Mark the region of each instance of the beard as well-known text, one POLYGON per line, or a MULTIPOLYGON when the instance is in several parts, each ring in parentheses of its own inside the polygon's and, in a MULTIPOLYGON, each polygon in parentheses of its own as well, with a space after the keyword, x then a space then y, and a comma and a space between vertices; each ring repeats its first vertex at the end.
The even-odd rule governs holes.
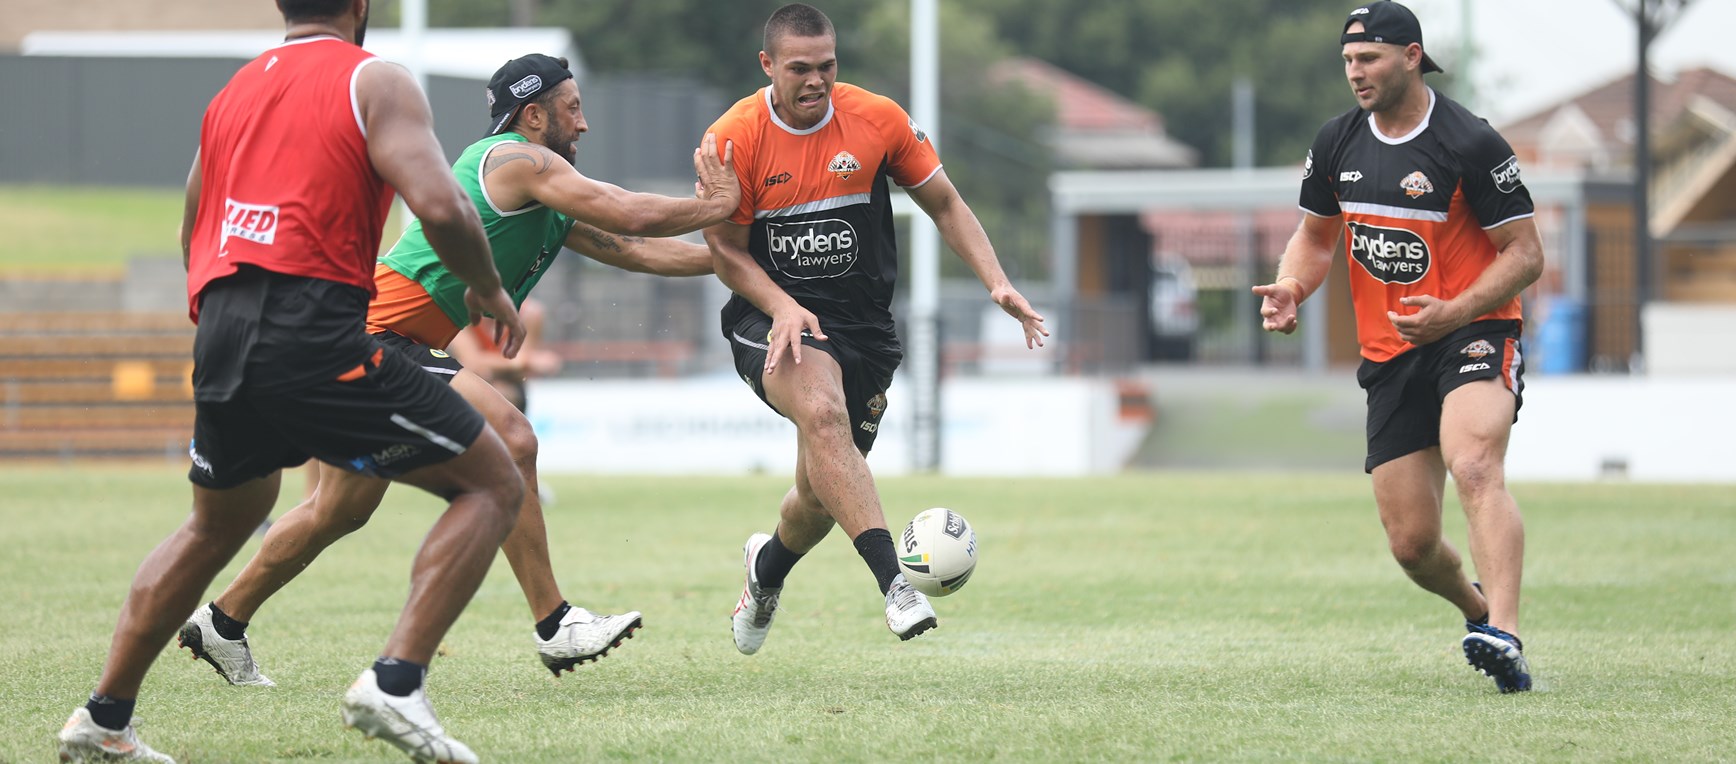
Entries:
POLYGON ((543 145, 567 160, 571 164, 576 164, 576 142, 580 136, 577 132, 563 133, 556 131, 552 126, 545 133, 543 137, 543 145))
POLYGON ((1365 109, 1370 112, 1384 112, 1403 103, 1408 93, 1410 83, 1402 76, 1395 76, 1388 82, 1378 83, 1377 88, 1377 96, 1365 109))
POLYGON ((369 18, 371 14, 371 2, 364 6, 364 14, 355 32, 355 37, 354 44, 359 47, 363 46, 368 25, 369 18))

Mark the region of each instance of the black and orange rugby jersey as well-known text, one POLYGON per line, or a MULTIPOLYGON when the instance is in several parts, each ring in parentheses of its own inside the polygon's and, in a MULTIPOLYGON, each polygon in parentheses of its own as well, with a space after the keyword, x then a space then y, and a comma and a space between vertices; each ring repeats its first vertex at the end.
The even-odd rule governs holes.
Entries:
MULTIPOLYGON (((1387 138, 1376 129, 1372 114, 1356 108, 1325 123, 1314 142, 1305 164, 1299 205, 1306 213, 1324 217, 1343 215, 1361 355, 1381 363, 1411 348, 1391 325, 1386 312, 1411 313, 1415 310, 1400 305, 1400 298, 1427 294, 1446 301, 1464 292, 1498 255, 1485 230, 1534 215, 1534 207, 1510 145, 1482 119, 1431 89, 1429 111, 1414 131, 1400 138, 1387 138)), ((1521 319, 1518 297, 1475 320, 1521 319)))
MULTIPOLYGON (((844 331, 857 341, 891 354, 900 350, 890 310, 898 269, 898 253, 887 179, 905 187, 918 187, 930 180, 942 167, 931 142, 895 101, 845 83, 834 84, 827 114, 812 127, 798 130, 782 122, 771 107, 769 88, 739 101, 712 125, 720 151, 727 141, 733 143, 733 161, 742 189, 742 203, 729 221, 751 227, 749 251, 774 282, 815 315, 826 332, 844 331)), ((758 308, 735 294, 722 311, 725 324, 732 324, 758 308)))

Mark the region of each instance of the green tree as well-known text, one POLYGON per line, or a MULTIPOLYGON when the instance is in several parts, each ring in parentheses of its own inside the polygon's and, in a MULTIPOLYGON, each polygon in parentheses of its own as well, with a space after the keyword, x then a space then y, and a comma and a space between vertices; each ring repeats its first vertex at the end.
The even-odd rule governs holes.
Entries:
MULTIPOLYGON (((997 36, 993 16, 949 1, 942 3, 942 122, 937 140, 948 174, 979 215, 1012 275, 1039 275, 1047 228, 1049 150, 1040 133, 1053 117, 1051 104, 1017 87, 993 84, 989 68, 1015 51, 997 36)), ((785 0, 733 0, 729 2, 695 2, 691 0, 538 0, 533 16, 536 24, 570 28, 590 72, 655 72, 689 77, 717 87, 732 100, 768 83, 757 61, 765 20, 785 0)), ((882 93, 909 107, 909 0, 876 0, 822 5, 838 31, 840 79, 882 93)), ((515 0, 430 0, 429 24, 438 27, 500 26, 509 18, 515 0)), ((397 0, 386 0, 374 12, 375 24, 398 25, 401 6, 397 0)), ((969 275, 954 258, 945 258, 946 275, 969 275)))
MULTIPOLYGON (((1232 160, 1231 100, 1236 78, 1248 77, 1256 89, 1256 161, 1263 164, 1299 163, 1321 122, 1354 106, 1342 73, 1337 36, 1354 0, 1216 0, 1193 2, 1154 0, 1097 0, 1087 3, 1057 3, 1050 0, 955 0, 969 8, 994 15, 1002 38, 1025 54, 1047 61, 1162 113, 1168 133, 1201 151, 1203 165, 1227 166, 1232 160)), ((1450 81, 1431 74, 1430 84, 1450 90, 1450 81)), ((1431 55, 1451 69, 1444 49, 1431 51, 1431 55)))

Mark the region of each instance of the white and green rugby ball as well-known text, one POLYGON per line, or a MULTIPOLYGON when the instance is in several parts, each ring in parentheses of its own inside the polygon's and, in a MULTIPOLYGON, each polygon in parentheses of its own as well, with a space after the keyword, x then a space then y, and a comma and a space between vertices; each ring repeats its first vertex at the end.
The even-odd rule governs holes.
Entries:
POLYGON ((952 594, 964 586, 972 574, 979 558, 974 530, 961 514, 946 508, 931 508, 920 513, 907 525, 896 543, 900 567, 907 581, 921 593, 937 597, 952 594))

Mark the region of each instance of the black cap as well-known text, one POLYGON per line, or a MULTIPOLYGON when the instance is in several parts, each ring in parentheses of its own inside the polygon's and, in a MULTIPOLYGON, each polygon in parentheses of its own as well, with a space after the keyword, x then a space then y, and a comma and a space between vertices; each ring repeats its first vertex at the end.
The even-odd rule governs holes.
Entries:
POLYGON ((540 54, 531 54, 507 62, 493 74, 488 86, 487 97, 493 125, 486 135, 495 135, 504 131, 524 104, 528 103, 573 76, 565 60, 540 54))
MULTIPOLYGON (((1415 15, 1406 7, 1390 0, 1381 0, 1353 10, 1349 15, 1344 25, 1346 31, 1353 23, 1362 22, 1364 32, 1356 33, 1344 32, 1341 36, 1341 44, 1355 42, 1373 42, 1407 46, 1412 43, 1423 45, 1423 39, 1420 24, 1415 15)), ((1428 55, 1425 48, 1422 59, 1422 73, 1444 71, 1428 55)))

